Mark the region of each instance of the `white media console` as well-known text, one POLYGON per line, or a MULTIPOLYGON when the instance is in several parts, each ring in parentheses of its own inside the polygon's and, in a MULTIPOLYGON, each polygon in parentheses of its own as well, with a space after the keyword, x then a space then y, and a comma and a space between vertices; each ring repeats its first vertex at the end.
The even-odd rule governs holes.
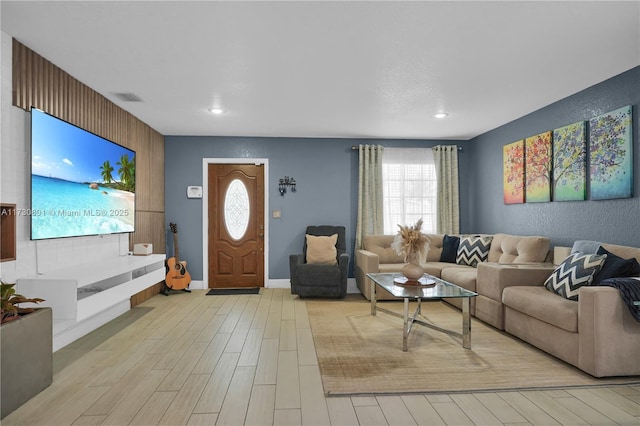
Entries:
POLYGON ((146 256, 121 256, 89 264, 74 265, 71 261, 67 268, 33 276, 18 279, 16 287, 18 293, 30 298, 38 297, 46 300, 34 307, 44 306, 51 307, 53 312, 53 348, 54 352, 129 310, 131 296, 165 279, 165 254, 154 254, 146 256))

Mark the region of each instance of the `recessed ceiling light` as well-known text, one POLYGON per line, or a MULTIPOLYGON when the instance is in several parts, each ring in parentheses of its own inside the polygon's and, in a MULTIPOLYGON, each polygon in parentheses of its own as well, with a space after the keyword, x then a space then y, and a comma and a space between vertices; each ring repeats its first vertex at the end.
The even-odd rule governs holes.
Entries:
POLYGON ((223 112, 225 111, 221 108, 210 108, 209 111, 210 112, 217 115, 225 113, 223 112))
POLYGON ((445 118, 450 114, 442 112, 440 113, 438 113, 433 116, 436 118, 441 119, 445 118))

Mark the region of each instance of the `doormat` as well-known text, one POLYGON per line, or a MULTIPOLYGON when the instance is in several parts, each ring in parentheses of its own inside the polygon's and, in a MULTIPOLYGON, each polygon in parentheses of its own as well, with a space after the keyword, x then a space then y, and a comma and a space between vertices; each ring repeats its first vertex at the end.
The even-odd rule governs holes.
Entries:
POLYGON ((230 288, 210 289, 206 295, 230 295, 251 294, 259 294, 260 289, 258 286, 253 288, 230 288))

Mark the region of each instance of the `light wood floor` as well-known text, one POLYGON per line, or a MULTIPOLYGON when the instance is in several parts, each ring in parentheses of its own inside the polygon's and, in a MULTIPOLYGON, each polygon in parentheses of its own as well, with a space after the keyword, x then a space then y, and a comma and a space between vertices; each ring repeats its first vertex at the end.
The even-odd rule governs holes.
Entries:
POLYGON ((224 296, 206 296, 204 291, 156 296, 82 339, 54 354, 54 383, 2 421, 2 425, 122 425, 133 424, 156 425, 413 425, 528 425, 582 424, 605 425, 640 425, 640 386, 581 388, 542 391, 362 397, 324 397, 314 346, 304 301, 292 296, 285 289, 264 289, 260 295, 224 296))

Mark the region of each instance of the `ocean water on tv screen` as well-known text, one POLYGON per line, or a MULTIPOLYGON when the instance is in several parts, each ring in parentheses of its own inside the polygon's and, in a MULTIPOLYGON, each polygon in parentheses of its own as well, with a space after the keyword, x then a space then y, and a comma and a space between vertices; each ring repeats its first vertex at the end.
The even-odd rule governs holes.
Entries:
POLYGON ((133 193, 111 188, 101 185, 91 187, 90 183, 79 183, 36 175, 32 175, 32 239, 41 239, 87 235, 109 234, 114 233, 133 232, 135 212, 133 193))

